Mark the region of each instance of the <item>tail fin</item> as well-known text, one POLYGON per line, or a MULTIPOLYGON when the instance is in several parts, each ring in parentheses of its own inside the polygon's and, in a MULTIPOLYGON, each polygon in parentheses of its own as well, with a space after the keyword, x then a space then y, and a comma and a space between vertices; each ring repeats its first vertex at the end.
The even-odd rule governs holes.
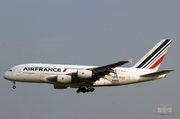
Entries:
POLYGON ((164 40, 160 40, 149 52, 136 63, 133 67, 136 68, 146 69, 150 69, 154 71, 157 71, 165 56, 172 42, 172 39, 162 39, 164 40))

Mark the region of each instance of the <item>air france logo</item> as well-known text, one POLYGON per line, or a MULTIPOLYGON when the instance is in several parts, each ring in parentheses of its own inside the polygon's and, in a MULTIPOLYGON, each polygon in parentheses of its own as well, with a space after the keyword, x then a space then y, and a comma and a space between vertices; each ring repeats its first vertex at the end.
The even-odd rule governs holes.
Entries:
POLYGON ((49 71, 54 72, 61 72, 61 68, 57 68, 43 67, 26 67, 22 70, 25 71, 44 71, 51 72, 49 71))

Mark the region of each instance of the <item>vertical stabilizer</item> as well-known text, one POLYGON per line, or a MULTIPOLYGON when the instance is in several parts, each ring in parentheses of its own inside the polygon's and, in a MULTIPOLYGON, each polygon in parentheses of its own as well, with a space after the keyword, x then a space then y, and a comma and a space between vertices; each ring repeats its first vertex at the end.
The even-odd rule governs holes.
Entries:
POLYGON ((172 39, 164 39, 160 41, 159 41, 149 52, 136 63, 133 67, 136 68, 146 69, 150 69, 154 71, 157 71, 163 60, 172 42, 172 39))

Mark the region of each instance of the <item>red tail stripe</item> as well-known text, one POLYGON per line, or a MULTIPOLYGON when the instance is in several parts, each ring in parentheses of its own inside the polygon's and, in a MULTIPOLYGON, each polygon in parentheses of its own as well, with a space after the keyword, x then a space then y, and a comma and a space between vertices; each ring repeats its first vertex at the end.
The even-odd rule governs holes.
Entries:
POLYGON ((163 60, 166 54, 165 54, 151 66, 150 69, 153 69, 157 67, 163 60))

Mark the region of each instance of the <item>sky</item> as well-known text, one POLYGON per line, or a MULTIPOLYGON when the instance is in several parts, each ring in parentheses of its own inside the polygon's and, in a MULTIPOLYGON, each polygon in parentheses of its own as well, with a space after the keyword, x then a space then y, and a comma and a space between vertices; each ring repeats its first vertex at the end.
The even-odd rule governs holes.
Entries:
POLYGON ((57 118, 70 119, 74 118, 79 119, 90 119, 94 118, 99 119, 136 118, 175 119, 180 118, 179 112, 180 108, 180 103, 179 86, 180 82, 179 77, 179 63, 180 57, 179 53, 180 49, 179 31, 180 27, 180 6, 179 8, 180 1, 176 0, 128 0, 37 0, 0 0, 0 74, 1 78, 0 83, 0 118, 5 119, 40 119, 49 118, 53 119, 57 118), (167 78, 155 81, 116 87, 99 87, 92 93, 81 94, 76 94, 76 89, 69 88, 64 90, 57 90, 53 88, 53 85, 47 84, 16 83, 16 90, 12 90, 12 83, 3 78, 3 74, 12 67, 19 64, 30 63, 71 64, 101 66, 123 60, 134 58, 133 64, 127 64, 123 67, 131 67, 160 40, 166 38, 173 39, 173 42, 159 70, 168 69, 175 69, 175 71, 167 75, 167 78), (173 115, 157 115, 158 104, 171 104, 173 115))

